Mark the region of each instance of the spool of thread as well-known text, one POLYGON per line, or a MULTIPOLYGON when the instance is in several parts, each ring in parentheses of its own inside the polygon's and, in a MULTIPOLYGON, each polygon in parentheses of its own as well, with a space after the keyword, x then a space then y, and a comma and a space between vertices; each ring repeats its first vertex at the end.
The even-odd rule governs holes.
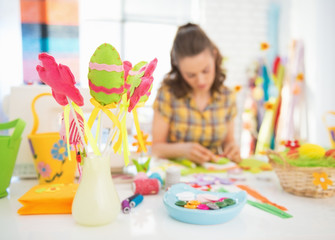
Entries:
POLYGON ((163 185, 163 181, 162 178, 159 173, 153 172, 155 173, 153 173, 148 177, 151 179, 156 179, 160 181, 161 187, 163 185))
POLYGON ((128 199, 126 199, 122 201, 121 206, 123 213, 127 214, 129 213, 131 209, 128 199))
POLYGON ((180 182, 180 178, 181 174, 180 169, 175 167, 171 167, 166 170, 165 187, 166 190, 171 186, 175 184, 180 182))
POLYGON ((137 193, 127 198, 126 201, 127 199, 129 203, 135 198, 139 195, 141 194, 137 193))
POLYGON ((138 194, 135 198, 131 200, 129 204, 131 208, 133 208, 139 205, 143 200, 143 195, 138 194))
POLYGON ((143 195, 151 195, 156 194, 158 193, 160 188, 160 184, 159 180, 155 179, 151 179, 150 178, 146 179, 138 179, 134 181, 133 185, 133 189, 135 194, 137 193, 143 195))

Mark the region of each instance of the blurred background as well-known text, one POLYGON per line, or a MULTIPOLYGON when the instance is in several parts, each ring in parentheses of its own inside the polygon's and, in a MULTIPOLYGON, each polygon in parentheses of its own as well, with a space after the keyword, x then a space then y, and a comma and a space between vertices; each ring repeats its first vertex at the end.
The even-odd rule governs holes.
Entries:
MULTIPOLYGON (((291 139, 301 139, 330 148, 329 133, 322 118, 327 111, 334 111, 335 89, 335 81, 333 72, 335 48, 335 1, 331 0, 168 0, 91 0, 0 0, 0 97, 0 122, 11 120, 9 105, 5 100, 13 87, 23 87, 28 90, 41 85, 35 68, 38 63, 38 53, 48 52, 55 57, 56 61, 69 66, 74 74, 79 85, 84 88, 88 87, 87 74, 90 57, 99 45, 106 42, 112 44, 119 52, 122 59, 136 63, 142 60, 149 61, 156 57, 158 61, 152 93, 145 107, 139 110, 140 123, 144 132, 150 133, 152 113, 151 106, 164 75, 170 68, 169 54, 174 36, 178 26, 190 22, 199 23, 220 49, 224 57, 224 65, 227 75, 226 84, 237 91, 238 107, 239 112, 236 122, 236 137, 240 145, 243 157, 254 154, 262 125, 271 106, 263 108, 264 103, 271 103, 271 97, 280 98, 281 106, 278 107, 278 101, 274 101, 275 112, 270 121, 276 120, 275 126, 264 128, 263 135, 267 132, 274 132, 267 141, 273 148, 276 141, 291 139), (282 136, 275 140, 277 133, 277 126, 282 136), (281 118, 276 110, 282 108, 281 118), (294 89, 294 94, 289 95, 290 89, 294 89), (282 76, 278 66, 282 66, 282 76), (285 96, 285 85, 288 90, 285 96)), ((30 102, 24 103, 25 96, 21 95, 20 102, 29 106, 30 102)))

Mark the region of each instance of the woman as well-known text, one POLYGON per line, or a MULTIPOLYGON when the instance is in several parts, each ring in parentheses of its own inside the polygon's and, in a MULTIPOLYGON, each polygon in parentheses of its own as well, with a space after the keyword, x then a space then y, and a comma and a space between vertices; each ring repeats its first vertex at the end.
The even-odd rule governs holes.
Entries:
POLYGON ((167 74, 157 95, 154 105, 153 134, 153 143, 152 150, 154 155, 161 158, 177 158, 181 157, 189 159, 196 163, 201 164, 208 161, 216 161, 218 153, 236 162, 240 162, 240 154, 239 149, 234 140, 234 124, 233 119, 236 114, 236 108, 234 95, 228 88, 223 85, 225 79, 225 75, 221 69, 222 57, 218 49, 199 26, 194 24, 189 23, 179 28, 175 37, 171 53, 171 71, 167 74))

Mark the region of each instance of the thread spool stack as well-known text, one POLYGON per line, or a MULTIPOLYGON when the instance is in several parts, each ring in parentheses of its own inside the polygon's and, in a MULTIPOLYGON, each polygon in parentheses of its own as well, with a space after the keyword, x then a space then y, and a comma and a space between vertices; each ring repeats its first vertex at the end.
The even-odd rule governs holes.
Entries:
POLYGON ((178 183, 180 182, 181 172, 179 168, 173 167, 171 167, 166 170, 165 187, 166 190, 173 185, 178 183))

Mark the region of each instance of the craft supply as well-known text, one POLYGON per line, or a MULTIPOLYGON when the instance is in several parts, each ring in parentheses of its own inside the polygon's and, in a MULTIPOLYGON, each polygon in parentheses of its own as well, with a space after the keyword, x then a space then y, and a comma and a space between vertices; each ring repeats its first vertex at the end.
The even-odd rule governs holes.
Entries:
MULTIPOLYGON (((84 132, 84 122, 82 117, 77 113, 75 113, 77 116, 78 121, 80 128, 81 129, 78 129, 74 118, 72 114, 72 112, 70 112, 69 117, 69 141, 70 145, 76 145, 80 144, 80 135, 79 131, 84 132)), ((65 141, 67 140, 66 135, 66 131, 64 117, 64 112, 62 115, 62 121, 60 131, 60 135, 61 139, 65 141)))
POLYGON ((122 201, 121 206, 122 212, 126 214, 130 213, 131 209, 128 199, 126 199, 122 201))
POLYGON ((133 208, 139 205, 143 200, 143 195, 139 194, 137 194, 137 196, 130 201, 129 204, 131 208, 133 208))
POLYGON ((293 217, 293 216, 279 209, 278 208, 266 203, 259 203, 254 201, 248 200, 247 199, 247 203, 250 205, 255 207, 272 214, 278 216, 282 218, 289 218, 293 217))
POLYGON ((238 165, 234 162, 230 162, 225 163, 206 162, 202 164, 202 167, 208 170, 212 170, 214 171, 218 170, 223 171, 227 171, 229 170, 238 168, 238 165))
POLYGON ((169 167, 166 171, 165 185, 165 189, 167 189, 173 185, 179 183, 180 181, 180 176, 181 174, 180 169, 179 169, 175 167, 169 167))
POLYGON ((138 194, 135 194, 131 196, 126 199, 127 200, 130 202, 139 195, 141 194, 136 193, 138 194))
MULTIPOLYGON (((256 201, 247 200, 247 203, 252 206, 256 207, 262 210, 272 214, 278 216, 282 218, 289 218, 293 217, 293 216, 281 210, 276 207, 269 204, 256 202, 256 201)), ((226 188, 221 187, 220 190, 220 192, 224 192, 227 193, 230 192, 225 189, 226 188)))
POLYGON ((163 182, 162 178, 159 173, 153 172, 155 173, 152 173, 149 177, 149 178, 154 179, 160 180, 158 181, 160 182, 161 186, 163 186, 163 182))
POLYGON ((209 203, 205 204, 211 209, 213 210, 217 210, 220 208, 214 203, 209 203))
POLYGON ((41 53, 38 57, 42 64, 43 65, 37 65, 36 69, 42 82, 48 85, 52 88, 52 92, 53 96, 58 103, 63 106, 67 105, 69 103, 67 97, 68 97, 79 106, 83 106, 84 103, 83 98, 78 89, 76 88, 75 83, 76 83, 73 75, 71 71, 67 65, 57 64, 54 58, 46 53, 41 53))
POLYGON ((196 166, 197 165, 193 162, 187 159, 174 159, 176 160, 172 160, 175 162, 182 165, 187 167, 190 168, 195 168, 196 166))
MULTIPOLYGON (((150 89, 154 80, 152 75, 157 65, 157 58, 145 66, 136 83, 126 83, 126 79, 131 74, 131 62, 122 62, 119 53, 112 45, 106 43, 99 46, 90 60, 88 77, 90 93, 93 97, 90 101, 94 107, 87 123, 84 117, 82 109, 78 106, 83 106, 83 99, 79 91, 75 86, 75 79, 69 68, 61 64, 57 64, 54 58, 44 53, 40 54, 41 65, 36 68, 42 81, 50 86, 54 97, 58 103, 64 106, 64 121, 67 146, 63 146, 64 140, 54 146, 55 150, 51 151, 60 164, 64 164, 63 157, 67 152, 70 156, 70 144, 83 158, 83 177, 72 204, 72 214, 76 222, 80 224, 95 226, 109 223, 114 220, 122 207, 123 212, 128 213, 130 208, 129 200, 125 200, 121 204, 114 187, 109 164, 111 152, 118 153, 123 152, 125 166, 129 161, 129 152, 126 122, 126 113, 135 110, 141 97, 143 97, 142 107, 150 94, 150 89), (95 139, 90 131, 97 117, 96 132, 100 131, 101 110, 109 117, 113 124, 102 156, 98 145, 99 139, 98 133, 95 139), (89 144, 94 153, 89 153, 87 144, 89 144), (116 111, 112 112, 113 107, 116 111), (60 156, 55 154, 61 153, 60 156)), ((149 194, 156 194, 159 190, 159 181, 155 179, 141 179, 134 182, 134 189, 149 194)), ((42 161, 38 166, 43 174, 49 174, 50 168, 42 161)), ((138 135, 140 133, 137 117, 135 123, 138 135)), ((139 204, 141 200, 137 199, 134 204, 139 204)))
POLYGON ((197 209, 204 210, 209 210, 210 208, 205 204, 199 204, 197 207, 197 209))
POLYGON ((228 206, 228 204, 227 203, 223 201, 218 201, 220 202, 215 202, 216 205, 220 208, 222 208, 228 206))
MULTIPOLYGON (((226 222, 232 219, 237 216, 244 206, 247 200, 247 195, 245 191, 240 191, 237 193, 220 193, 214 192, 210 194, 216 196, 220 199, 223 198, 230 198, 235 200, 237 204, 225 208, 214 210, 210 210, 208 206, 204 203, 197 205, 196 209, 192 207, 196 205, 188 204, 178 207, 176 204, 179 198, 179 194, 187 192, 191 193, 195 196, 199 194, 207 194, 209 193, 195 189, 188 185, 183 183, 179 183, 174 185, 165 193, 163 198, 164 204, 167 209, 170 216, 175 219, 179 221, 193 224, 208 225, 216 224, 226 222)), ((192 201, 192 203, 198 203, 193 201, 192 201)))
POLYGON ((250 195, 264 203, 266 203, 274 206, 281 210, 285 211, 288 209, 284 207, 276 204, 270 201, 265 197, 260 194, 256 191, 245 185, 235 185, 238 187, 243 190, 244 190, 250 195))
POLYGON ((151 179, 147 178, 149 179, 139 179, 135 180, 132 186, 133 186, 133 190, 135 194, 138 193, 142 195, 147 195, 156 194, 159 192, 160 186, 160 182, 156 179, 151 179))
POLYGON ((98 102, 103 106, 112 103, 118 103, 120 100, 122 95, 125 91, 124 86, 124 74, 123 63, 117 50, 110 44, 104 43, 99 46, 91 57, 89 65, 89 71, 88 76, 90 92, 91 96, 98 102))
POLYGON ((27 215, 50 214, 71 214, 73 200, 79 184, 70 183, 72 184, 43 184, 34 186, 23 195, 17 200, 23 205, 17 212, 21 215, 27 215))
MULTIPOLYGON (((129 103, 128 112, 131 112, 142 96, 146 95, 149 96, 150 94, 150 90, 154 79, 153 79, 152 75, 157 65, 157 60, 156 58, 153 60, 148 64, 141 68, 140 72, 143 72, 143 75, 139 78, 140 82, 136 84, 131 83, 132 86, 131 86, 128 97, 129 103)), ((131 75, 132 71, 130 71, 128 77, 128 79, 131 75)))
POLYGON ((237 202, 233 199, 229 198, 219 198, 218 196, 214 195, 215 199, 219 199, 219 201, 211 202, 205 201, 207 200, 202 201, 196 200, 180 200, 186 198, 181 198, 180 195, 181 194, 185 195, 185 193, 189 193, 190 192, 186 192, 177 194, 176 195, 179 200, 174 204, 177 206, 191 209, 210 210, 216 210, 233 205, 237 202), (220 199, 223 199, 223 201, 220 201, 220 199))
POLYGON ((190 201, 195 199, 195 194, 192 192, 187 191, 185 192, 181 192, 177 194, 176 193, 176 197, 179 199, 177 200, 184 201, 190 201))
POLYGON ((219 197, 215 195, 209 194, 198 194, 197 196, 197 200, 199 200, 201 202, 215 202, 219 200, 219 197))

